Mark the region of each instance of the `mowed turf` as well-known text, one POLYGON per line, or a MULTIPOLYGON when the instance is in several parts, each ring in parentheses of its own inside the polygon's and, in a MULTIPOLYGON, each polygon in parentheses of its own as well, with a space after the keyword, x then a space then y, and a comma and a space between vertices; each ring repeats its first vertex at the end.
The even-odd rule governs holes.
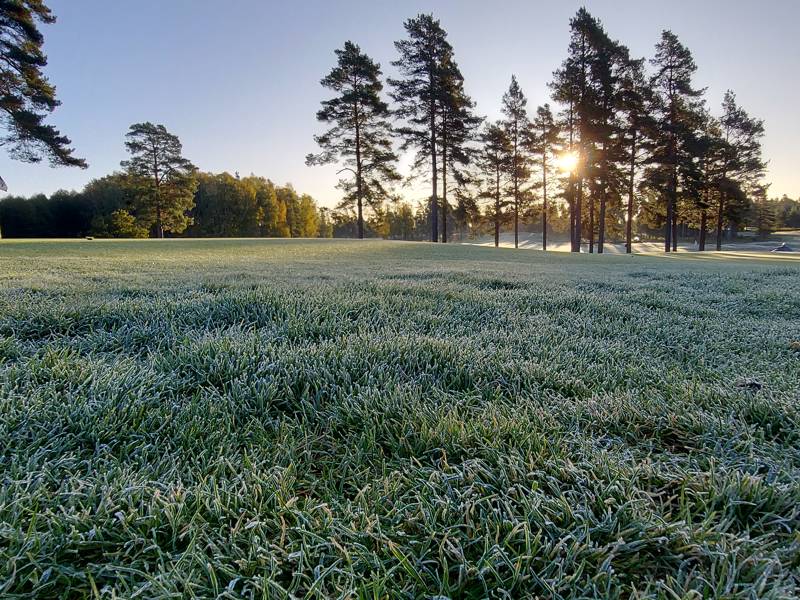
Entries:
POLYGON ((202 241, 0 242, 0 598, 792 598, 800 584, 800 260, 755 255, 593 256, 391 242, 206 240, 202 241))

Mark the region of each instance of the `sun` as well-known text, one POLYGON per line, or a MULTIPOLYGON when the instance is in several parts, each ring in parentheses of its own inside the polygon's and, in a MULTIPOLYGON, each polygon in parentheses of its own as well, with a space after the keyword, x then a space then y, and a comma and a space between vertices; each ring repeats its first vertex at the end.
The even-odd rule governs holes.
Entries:
POLYGON ((570 173, 574 172, 578 164, 578 155, 574 152, 566 152, 559 157, 556 162, 559 169, 566 173, 570 173))

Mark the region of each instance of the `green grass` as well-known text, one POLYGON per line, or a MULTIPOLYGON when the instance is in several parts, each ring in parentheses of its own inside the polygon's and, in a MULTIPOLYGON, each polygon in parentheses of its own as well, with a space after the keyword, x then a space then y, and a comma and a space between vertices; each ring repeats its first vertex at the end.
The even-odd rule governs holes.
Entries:
POLYGON ((140 242, 0 242, 0 597, 7 598, 771 598, 796 597, 800 583, 800 261, 783 256, 592 256, 386 242, 236 240, 140 242))

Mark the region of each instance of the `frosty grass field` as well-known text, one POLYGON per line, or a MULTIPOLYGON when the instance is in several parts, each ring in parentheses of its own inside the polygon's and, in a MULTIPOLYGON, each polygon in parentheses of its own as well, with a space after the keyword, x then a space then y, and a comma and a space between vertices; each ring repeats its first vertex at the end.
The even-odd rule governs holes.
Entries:
POLYGON ((591 256, 389 242, 209 241, 0 242, 0 598, 789 598, 798 595, 800 578, 800 260, 786 256, 591 256))

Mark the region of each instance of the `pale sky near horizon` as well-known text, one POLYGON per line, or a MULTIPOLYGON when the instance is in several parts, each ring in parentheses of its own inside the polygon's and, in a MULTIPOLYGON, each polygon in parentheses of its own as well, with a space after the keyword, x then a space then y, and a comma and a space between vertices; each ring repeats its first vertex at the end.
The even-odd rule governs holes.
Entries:
MULTIPOLYGON (((58 23, 43 27, 49 63, 46 71, 63 104, 49 120, 72 139, 78 154, 90 162, 89 170, 51 168, 45 163, 30 165, 12 161, 0 150, 0 172, 12 194, 50 193, 58 189, 80 189, 86 182, 116 170, 125 156, 123 140, 130 123, 145 121, 161 123, 183 140, 184 154, 203 170, 262 174, 280 184, 288 182, 329 207, 339 202, 335 167, 305 167, 304 156, 316 149, 312 136, 321 130, 315 119, 320 100, 329 96, 318 82, 334 63, 333 51, 350 38, 382 65, 385 74, 393 74, 394 41, 404 36, 403 21, 421 12, 433 12, 447 31, 465 78, 465 86, 481 115, 498 118, 500 99, 515 73, 533 109, 548 99, 547 83, 567 52, 569 19, 582 4, 601 20, 609 34, 627 45, 635 56, 650 57, 662 29, 672 29, 692 52, 699 67, 695 85, 708 88, 707 100, 717 113, 725 89, 734 89, 741 106, 767 123, 764 147, 772 196, 800 196, 798 93, 800 41, 795 28, 800 19, 800 0, 767 0, 760 2, 713 0, 661 0, 511 1, 451 0, 404 2, 384 0, 314 0, 291 2, 248 0, 139 0, 131 3, 102 0, 48 0, 58 23)), ((419 200, 411 189, 407 199, 419 200)))

